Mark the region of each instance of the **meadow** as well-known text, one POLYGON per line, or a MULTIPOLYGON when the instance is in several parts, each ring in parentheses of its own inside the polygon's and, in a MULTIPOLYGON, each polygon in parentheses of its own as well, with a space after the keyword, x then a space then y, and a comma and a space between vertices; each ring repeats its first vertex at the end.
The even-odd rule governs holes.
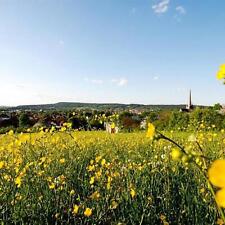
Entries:
POLYGON ((223 224, 218 213, 215 201, 208 187, 207 182, 196 164, 207 170, 213 160, 219 158, 224 154, 225 146, 225 131, 214 131, 212 127, 209 131, 200 131, 193 133, 173 131, 164 133, 169 137, 176 141, 188 151, 188 156, 175 157, 172 153, 176 146, 164 139, 152 140, 146 137, 146 132, 110 134, 102 131, 94 131, 86 132, 70 131, 65 128, 60 131, 48 130, 35 133, 14 134, 12 131, 0 136, 0 218, 1 224, 113 224, 117 225, 130 224, 178 224, 182 225, 187 224, 207 225, 212 224, 223 224), (201 158, 202 153, 207 157, 206 161, 201 158), (200 152, 197 143, 201 146, 202 152, 200 152))

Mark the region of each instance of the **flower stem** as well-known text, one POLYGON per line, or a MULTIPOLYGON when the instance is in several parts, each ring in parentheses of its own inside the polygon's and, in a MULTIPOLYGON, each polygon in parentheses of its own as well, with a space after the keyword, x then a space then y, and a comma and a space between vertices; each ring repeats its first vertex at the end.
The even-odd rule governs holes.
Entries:
MULTIPOLYGON (((217 204, 216 200, 216 196, 215 192, 204 171, 202 171, 202 169, 197 163, 193 162, 197 167, 204 177, 208 185, 208 187, 210 191, 212 194, 217 206, 218 211, 224 223, 225 223, 225 216, 224 212, 221 207, 217 204)), ((161 138, 166 140, 172 143, 178 147, 183 153, 187 155, 187 154, 184 148, 173 140, 167 137, 161 133, 157 131, 158 135, 159 133, 161 138)), ((198 146, 200 149, 203 154, 203 150, 197 141, 198 146)), ((205 163, 205 159, 209 159, 206 157, 202 156, 202 157, 205 163)))

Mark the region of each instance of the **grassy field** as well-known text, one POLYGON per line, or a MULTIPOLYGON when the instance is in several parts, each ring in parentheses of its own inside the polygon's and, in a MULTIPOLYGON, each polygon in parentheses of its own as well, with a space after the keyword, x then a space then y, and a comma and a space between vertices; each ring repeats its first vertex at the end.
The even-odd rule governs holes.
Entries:
POLYGON ((0 221, 4 224, 110 224, 181 224, 194 224, 201 225, 216 224, 219 217, 215 203, 207 187, 207 183, 201 173, 195 165, 189 161, 195 161, 200 165, 207 168, 213 160, 224 155, 225 145, 225 137, 223 132, 201 132, 194 134, 204 151, 203 154, 211 159, 203 162, 198 157, 200 153, 195 142, 188 139, 190 133, 175 132, 166 134, 186 148, 190 155, 188 160, 184 157, 176 161, 172 160, 171 153, 174 146, 165 140, 152 141, 146 137, 146 133, 124 133, 113 135, 102 132, 76 132, 72 131, 52 132, 41 132, 33 134, 15 134, 11 133, 0 136, 0 221))

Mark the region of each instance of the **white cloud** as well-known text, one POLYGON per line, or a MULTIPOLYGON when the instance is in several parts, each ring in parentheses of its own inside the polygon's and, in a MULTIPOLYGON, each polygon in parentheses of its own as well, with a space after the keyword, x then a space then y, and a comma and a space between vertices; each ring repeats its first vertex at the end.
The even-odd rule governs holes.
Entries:
POLYGON ((118 86, 122 86, 120 87, 125 86, 128 84, 128 80, 125 78, 120 78, 118 79, 114 79, 110 80, 113 82, 111 83, 114 83, 118 86))
POLYGON ((176 10, 179 14, 184 15, 186 14, 186 11, 184 7, 182 6, 178 6, 177 5, 176 10))
POLYGON ((158 80, 159 78, 159 76, 155 76, 154 75, 153 80, 158 80))
POLYGON ((167 11, 169 7, 170 0, 161 0, 159 3, 152 6, 153 11, 157 14, 162 14, 166 12, 167 12, 167 11))
POLYGON ((103 84, 103 80, 98 79, 94 79, 90 81, 94 84, 103 84))
POLYGON ((86 82, 90 82, 91 83, 100 85, 104 83, 104 81, 100 79, 92 79, 86 78, 84 79, 86 82))

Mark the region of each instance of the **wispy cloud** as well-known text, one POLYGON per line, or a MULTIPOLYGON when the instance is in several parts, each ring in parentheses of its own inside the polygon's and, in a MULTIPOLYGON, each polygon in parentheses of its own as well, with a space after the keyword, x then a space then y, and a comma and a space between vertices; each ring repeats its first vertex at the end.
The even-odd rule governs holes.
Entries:
POLYGON ((104 83, 104 81, 100 79, 93 79, 85 78, 84 80, 87 82, 95 84, 100 85, 104 83))
POLYGON ((186 14, 186 10, 183 6, 179 5, 181 6, 178 6, 175 8, 176 12, 175 16, 174 14, 174 18, 179 24, 182 20, 182 17, 186 14))
POLYGON ((58 42, 60 46, 64 46, 65 42, 63 40, 59 40, 59 42, 58 42))
POLYGON ((155 76, 154 75, 153 80, 155 80, 155 81, 159 79, 159 76, 155 76))
POLYGON ((125 78, 121 78, 117 79, 112 79, 111 82, 116 84, 118 86, 122 86, 120 87, 125 86, 128 84, 128 80, 125 78))
POLYGON ((103 84, 103 80, 98 79, 94 79, 90 81, 94 84, 103 84))
POLYGON ((176 10, 180 15, 185 15, 186 13, 186 11, 184 7, 182 6, 178 6, 177 5, 176 10))
POLYGON ((167 12, 169 7, 170 0, 161 0, 159 3, 152 6, 153 11, 157 14, 162 14, 167 12))

